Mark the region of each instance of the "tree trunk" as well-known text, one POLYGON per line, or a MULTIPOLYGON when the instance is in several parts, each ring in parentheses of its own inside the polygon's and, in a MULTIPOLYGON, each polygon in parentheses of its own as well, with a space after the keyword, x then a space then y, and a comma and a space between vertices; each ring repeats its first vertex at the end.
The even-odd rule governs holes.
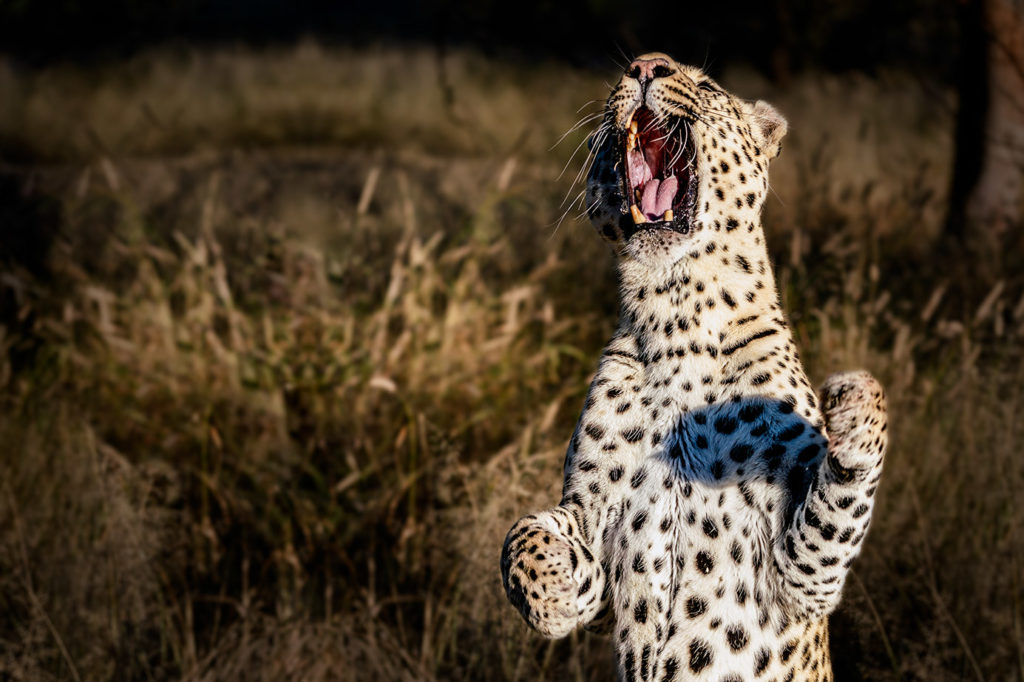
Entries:
POLYGON ((951 224, 955 232, 981 255, 997 257, 1011 229, 1020 226, 1024 217, 1024 0, 968 0, 961 5, 963 36, 959 110, 956 135, 956 164, 951 192, 951 224))

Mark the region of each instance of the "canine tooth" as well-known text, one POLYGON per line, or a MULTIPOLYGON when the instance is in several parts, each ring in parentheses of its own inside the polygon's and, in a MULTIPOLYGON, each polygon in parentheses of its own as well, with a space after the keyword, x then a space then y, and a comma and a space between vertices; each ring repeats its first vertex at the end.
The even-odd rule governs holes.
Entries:
POLYGON ((667 209, 669 210, 666 210, 663 217, 664 221, 668 222, 673 220, 673 212, 671 209, 667 209))
POLYGON ((638 125, 637 121, 632 119, 632 116, 629 124, 631 132, 635 135, 637 133, 638 129, 638 125))
POLYGON ((631 131, 628 135, 627 146, 627 150, 632 150, 636 146, 637 140, 637 135, 631 131))
POLYGON ((647 221, 644 216, 640 211, 636 204, 632 204, 630 208, 631 213, 634 223, 639 224, 647 221))

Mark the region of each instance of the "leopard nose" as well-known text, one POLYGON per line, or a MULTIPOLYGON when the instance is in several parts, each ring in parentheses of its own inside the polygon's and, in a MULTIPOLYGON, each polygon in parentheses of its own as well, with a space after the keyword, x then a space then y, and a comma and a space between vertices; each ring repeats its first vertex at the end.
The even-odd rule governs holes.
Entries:
POLYGON ((657 57, 655 58, 642 58, 633 61, 626 70, 626 75, 639 81, 641 85, 645 85, 653 79, 670 76, 674 71, 669 62, 663 58, 657 57))

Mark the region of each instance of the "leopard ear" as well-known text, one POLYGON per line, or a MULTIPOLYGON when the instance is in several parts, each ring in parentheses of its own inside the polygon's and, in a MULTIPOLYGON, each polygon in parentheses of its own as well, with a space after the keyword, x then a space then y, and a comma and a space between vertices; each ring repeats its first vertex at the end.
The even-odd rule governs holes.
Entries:
POLYGON ((781 150, 781 141, 788 129, 788 124, 786 120, 776 109, 766 102, 759 100, 752 104, 745 102, 743 106, 751 131, 760 150, 769 160, 774 159, 781 150))

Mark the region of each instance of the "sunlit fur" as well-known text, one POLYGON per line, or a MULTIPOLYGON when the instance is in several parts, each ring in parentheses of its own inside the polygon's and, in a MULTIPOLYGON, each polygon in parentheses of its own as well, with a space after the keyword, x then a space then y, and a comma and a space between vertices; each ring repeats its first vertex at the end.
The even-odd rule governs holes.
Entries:
POLYGON ((846 575, 866 533, 886 444, 886 412, 882 388, 865 372, 832 376, 822 389, 822 404, 811 389, 780 307, 760 221, 769 161, 778 154, 787 123, 769 104, 739 101, 697 70, 657 53, 639 58, 665 61, 671 73, 650 82, 643 101, 667 126, 693 136, 699 190, 688 231, 634 225, 622 197, 621 169, 615 164, 625 122, 641 103, 642 87, 627 71, 608 97, 604 122, 593 139, 587 201, 595 227, 619 252, 620 324, 604 352, 566 456, 563 497, 558 507, 522 518, 508 534, 501 558, 507 596, 536 630, 555 638, 583 625, 610 630, 621 679, 777 680, 831 680, 826 617, 837 605, 846 575))

